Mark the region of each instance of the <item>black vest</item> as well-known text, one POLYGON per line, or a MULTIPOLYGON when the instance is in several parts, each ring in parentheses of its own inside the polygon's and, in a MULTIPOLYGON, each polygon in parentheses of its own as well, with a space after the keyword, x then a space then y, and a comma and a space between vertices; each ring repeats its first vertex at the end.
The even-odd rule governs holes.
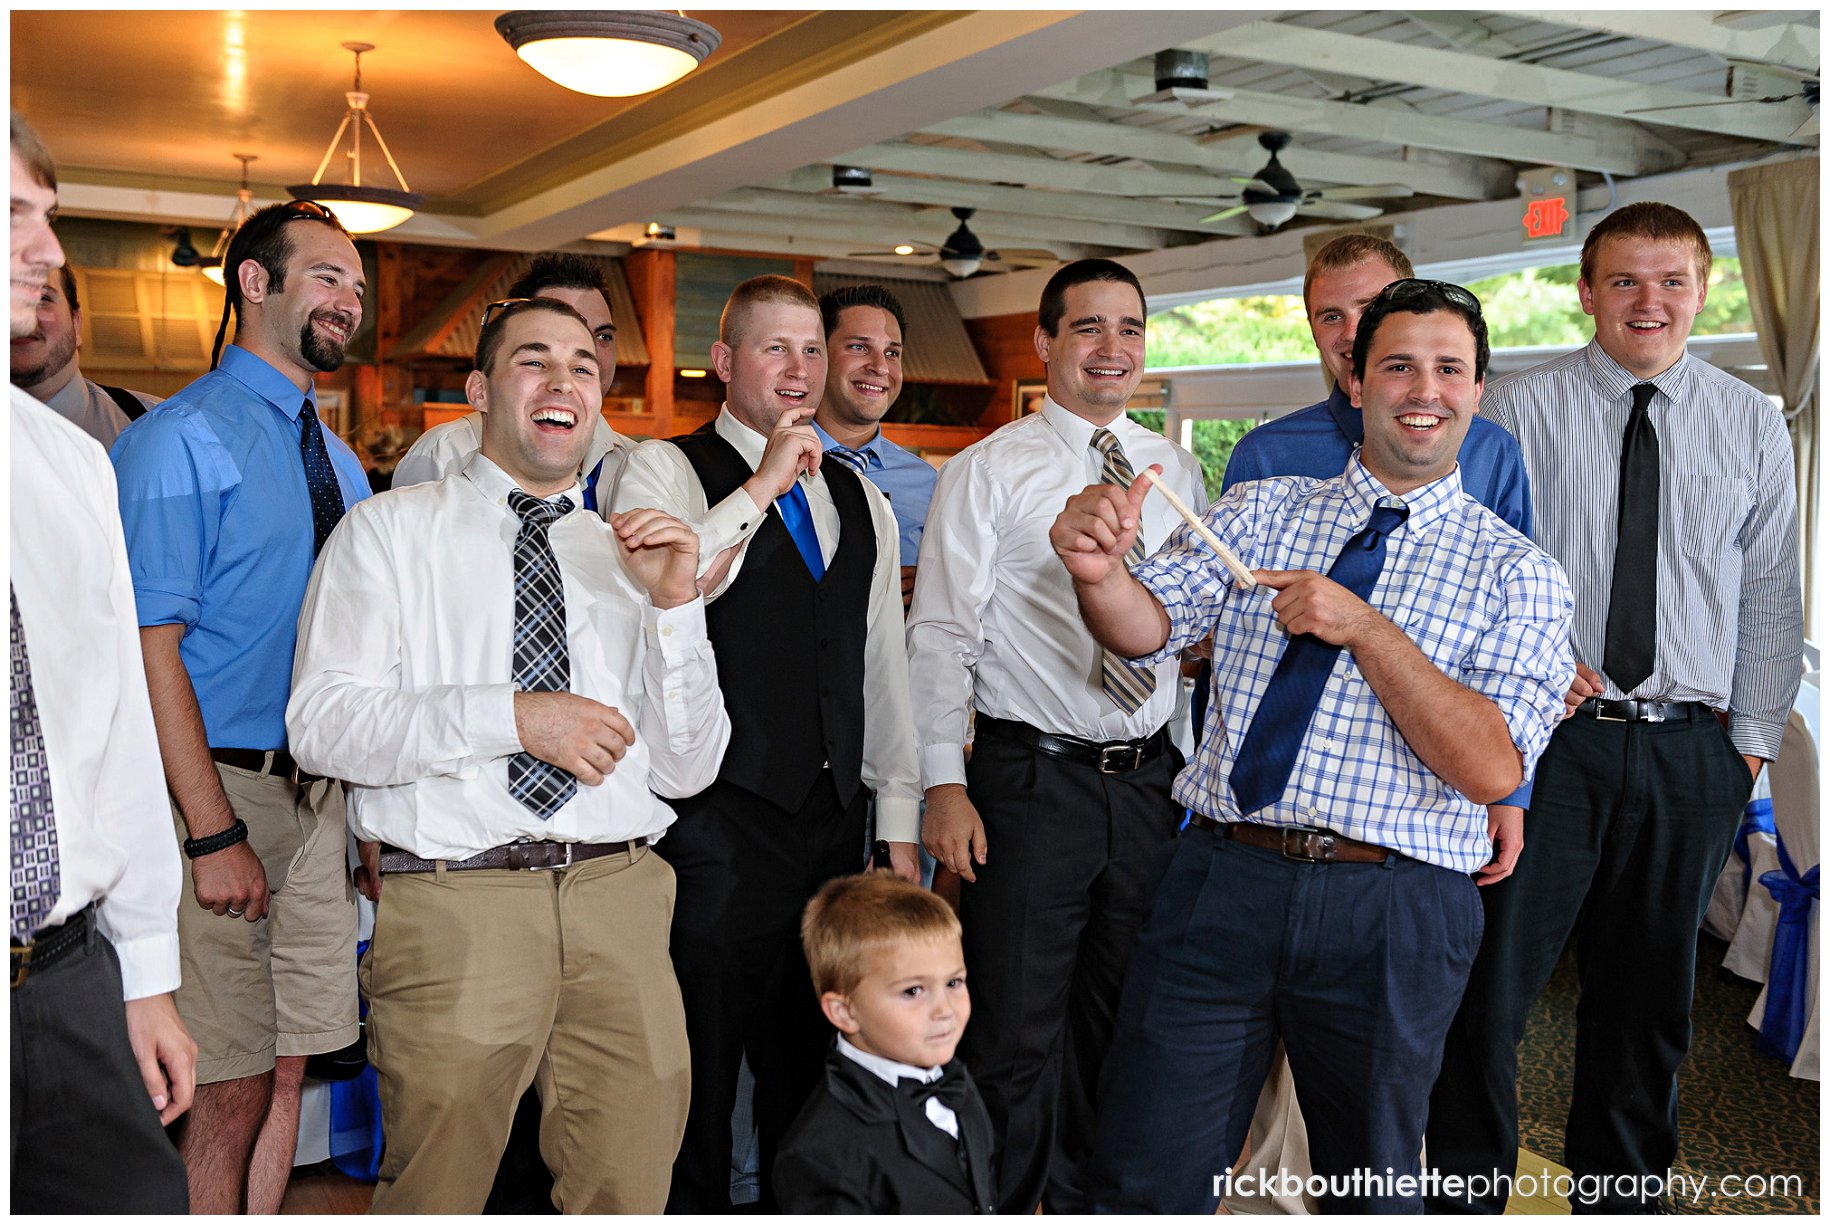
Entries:
MULTIPOLYGON (((840 803, 848 806, 859 789, 865 712, 864 651, 877 541, 862 478, 841 463, 822 465, 840 520, 839 545, 821 581, 815 582, 778 512, 772 506, 747 547, 739 576, 707 610, 708 633, 716 652, 718 676, 733 730, 718 777, 793 813, 801 808, 828 762, 840 803)), ((671 439, 692 465, 710 507, 716 505, 754 475, 751 466, 709 423, 692 434, 671 439)))

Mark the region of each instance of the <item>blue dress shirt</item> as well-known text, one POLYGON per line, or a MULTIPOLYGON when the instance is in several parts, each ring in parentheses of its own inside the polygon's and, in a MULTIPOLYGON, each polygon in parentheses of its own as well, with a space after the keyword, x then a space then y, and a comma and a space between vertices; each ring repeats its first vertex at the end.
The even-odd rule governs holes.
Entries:
MULTIPOLYGON (((1338 384, 1325 401, 1255 427, 1240 440, 1229 459, 1221 493, 1240 483, 1278 476, 1303 476, 1326 479, 1339 475, 1365 436, 1361 410, 1354 407, 1338 384)), ((1510 432, 1484 417, 1475 416, 1457 456, 1462 489, 1527 537, 1532 534, 1529 484, 1520 447, 1510 432)), ((1529 770, 1521 787, 1501 803, 1529 808, 1533 784, 1529 770)))
MULTIPOLYGON (((1325 401, 1260 425, 1246 434, 1234 448, 1225 473, 1222 493, 1239 483, 1276 476, 1305 476, 1326 479, 1340 475, 1353 451, 1364 442, 1362 411, 1352 405, 1343 389, 1337 386, 1325 401)), ((1511 433, 1483 416, 1475 416, 1458 456, 1463 489, 1523 534, 1532 535, 1529 483, 1520 448, 1511 433)))
MULTIPOLYGON (((854 449, 867 456, 868 465, 863 475, 888 497, 899 527, 901 566, 915 566, 928 507, 936 486, 938 471, 925 460, 891 441, 879 431, 869 443, 854 449)), ((813 427, 824 451, 840 445, 815 422, 813 427)))
MULTIPOLYGON (((139 625, 185 625, 180 654, 194 688, 210 746, 270 750, 286 746, 284 715, 289 695, 298 615, 313 565, 313 520, 300 452, 300 409, 306 397, 284 374, 251 353, 230 344, 218 366, 126 428, 112 448, 139 625)), ((327 429, 322 432, 347 509, 370 493, 362 463, 347 445, 327 429)))

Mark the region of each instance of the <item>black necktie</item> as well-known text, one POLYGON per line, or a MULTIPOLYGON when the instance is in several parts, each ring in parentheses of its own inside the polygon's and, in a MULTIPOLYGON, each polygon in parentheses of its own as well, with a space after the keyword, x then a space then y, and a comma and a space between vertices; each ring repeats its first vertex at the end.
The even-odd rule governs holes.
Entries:
MULTIPOLYGON (((515 617, 511 661, 514 683, 520 692, 556 692, 569 690, 570 678, 563 579, 547 533, 551 524, 574 508, 568 496, 544 502, 517 489, 510 492, 507 500, 522 522, 513 548, 515 617)), ((511 795, 542 819, 550 819, 578 790, 575 776, 524 751, 510 757, 508 774, 511 795)))
POLYGON ((1633 405, 1623 434, 1616 548, 1603 655, 1603 670, 1625 694, 1630 694, 1652 674, 1656 655, 1658 524, 1660 485, 1658 436, 1648 410, 1657 388, 1652 383, 1639 383, 1632 388, 1633 405))
POLYGON ((328 537, 345 512, 346 508, 323 437, 322 429, 311 400, 307 397, 300 410, 301 454, 314 523, 314 559, 321 550, 328 537))

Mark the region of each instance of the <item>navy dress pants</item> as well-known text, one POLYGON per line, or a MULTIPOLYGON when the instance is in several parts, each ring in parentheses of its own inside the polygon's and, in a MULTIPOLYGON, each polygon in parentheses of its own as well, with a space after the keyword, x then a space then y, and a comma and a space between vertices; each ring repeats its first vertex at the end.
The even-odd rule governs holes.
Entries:
POLYGON ((1480 942, 1482 909, 1470 876, 1394 854, 1378 864, 1306 864, 1191 826, 1179 842, 1126 978, 1115 1043, 1104 1068, 1097 1146, 1088 1192, 1097 1212, 1213 1213, 1230 1163, 1241 1152, 1277 1037, 1283 1037, 1309 1134, 1315 1174, 1330 1181, 1318 1197, 1328 1211, 1419 1212, 1421 1199, 1354 1174, 1417 1174, 1429 1088, 1435 1077, 1443 1039, 1480 942))

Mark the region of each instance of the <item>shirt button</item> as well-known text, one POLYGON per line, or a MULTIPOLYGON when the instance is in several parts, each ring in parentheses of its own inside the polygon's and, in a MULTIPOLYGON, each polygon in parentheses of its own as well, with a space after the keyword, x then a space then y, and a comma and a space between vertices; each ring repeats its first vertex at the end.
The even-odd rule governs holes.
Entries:
POLYGON ((1310 808, 1303 808, 1303 813, 1306 817, 1312 820, 1319 816, 1317 810, 1310 808))
POLYGON ((678 701, 680 696, 678 690, 669 690, 666 695, 668 701, 678 701))
POLYGON ((1335 751, 1336 745, 1332 739, 1324 737, 1318 741, 1320 747, 1325 750, 1331 752, 1335 751))
POLYGON ((671 637, 674 632, 673 628, 670 626, 665 626, 660 628, 660 633, 662 637, 671 637))

